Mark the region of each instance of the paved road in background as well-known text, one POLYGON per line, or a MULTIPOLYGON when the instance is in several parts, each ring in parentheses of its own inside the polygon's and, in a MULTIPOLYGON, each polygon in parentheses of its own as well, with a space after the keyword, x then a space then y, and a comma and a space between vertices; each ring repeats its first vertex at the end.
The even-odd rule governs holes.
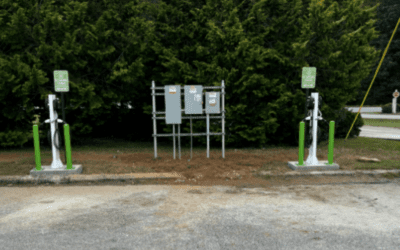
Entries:
POLYGON ((400 249, 400 185, 399 181, 386 184, 372 185, 359 184, 353 185, 296 186, 273 187, 266 189, 255 188, 235 189, 219 186, 209 187, 173 186, 112 186, 22 187, 0 187, 0 249, 187 249, 310 249, 400 249))
POLYGON ((360 114, 362 118, 375 119, 381 119, 394 120, 398 120, 400 119, 400 115, 383 115, 375 114, 377 115, 372 114, 368 114, 362 113, 360 114))
MULTIPOLYGON (((361 112, 382 112, 382 108, 380 107, 363 107, 362 109, 361 107, 361 112)), ((349 107, 345 108, 353 112, 357 113, 359 111, 359 107, 349 107)))
MULTIPOLYGON (((400 140, 400 128, 379 127, 366 125, 361 128, 360 137, 364 137, 384 139, 393 140, 400 140)), ((360 113, 362 118, 377 119, 398 120, 400 119, 400 115, 392 115, 376 114, 360 113)), ((378 107, 370 107, 366 108, 362 108, 360 112, 382 112, 382 108, 378 107)), ((353 112, 358 112, 360 107, 351 107, 347 109, 353 112)))
POLYGON ((361 127, 361 131, 359 137, 363 137, 374 138, 392 140, 400 140, 400 128, 377 127, 375 126, 366 126, 366 125, 361 127))
MULTIPOLYGON (((382 108, 380 107, 369 107, 367 108, 362 108, 360 113, 361 117, 365 118, 380 119, 384 119, 399 120, 400 118, 400 114, 398 115, 394 115, 376 114, 369 114, 367 113, 376 112, 382 112, 382 108)), ((350 108, 346 108, 354 113, 356 113, 359 111, 359 107, 348 107, 350 108)))

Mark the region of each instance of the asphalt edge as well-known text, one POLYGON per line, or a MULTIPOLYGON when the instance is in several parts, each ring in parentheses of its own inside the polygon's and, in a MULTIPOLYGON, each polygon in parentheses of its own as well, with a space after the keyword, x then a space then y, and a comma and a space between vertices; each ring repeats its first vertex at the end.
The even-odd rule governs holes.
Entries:
MULTIPOLYGON (((29 175, 23 176, 0 176, 0 186, 24 184, 43 184, 47 183, 62 184, 77 184, 85 182, 98 183, 112 181, 124 182, 131 181, 141 181, 163 179, 177 179, 183 177, 179 175, 171 176, 170 173, 158 173, 155 175, 148 174, 139 178, 140 174, 131 174, 109 175, 105 174, 97 175, 62 175, 40 176, 33 176, 29 175)), ((346 176, 365 175, 374 176, 386 174, 400 174, 400 170, 377 170, 365 171, 361 170, 351 171, 341 171, 329 170, 327 171, 291 171, 284 174, 273 174, 269 171, 261 171, 256 174, 260 176, 282 177, 327 176, 341 176, 348 175, 346 176)))

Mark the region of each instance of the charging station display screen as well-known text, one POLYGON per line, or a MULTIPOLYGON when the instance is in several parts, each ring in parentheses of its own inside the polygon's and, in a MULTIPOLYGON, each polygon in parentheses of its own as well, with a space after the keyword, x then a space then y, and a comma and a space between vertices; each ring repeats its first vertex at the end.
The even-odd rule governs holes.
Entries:
POLYGON ((54 72, 54 76, 55 92, 69 92, 69 86, 68 71, 66 70, 55 70, 54 72))

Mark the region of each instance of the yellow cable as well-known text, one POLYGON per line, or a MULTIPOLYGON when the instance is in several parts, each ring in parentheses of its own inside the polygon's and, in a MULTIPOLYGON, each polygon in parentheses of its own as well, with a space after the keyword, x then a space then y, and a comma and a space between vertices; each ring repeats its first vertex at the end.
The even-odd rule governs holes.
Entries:
POLYGON ((392 36, 385 50, 380 62, 373 79, 367 92, 361 105, 357 114, 349 131, 345 139, 345 143, 346 142, 352 128, 356 120, 357 119, 363 105, 371 87, 380 68, 382 62, 390 45, 392 39, 395 33, 400 22, 400 17, 398 21, 398 22, 392 34, 392 36))

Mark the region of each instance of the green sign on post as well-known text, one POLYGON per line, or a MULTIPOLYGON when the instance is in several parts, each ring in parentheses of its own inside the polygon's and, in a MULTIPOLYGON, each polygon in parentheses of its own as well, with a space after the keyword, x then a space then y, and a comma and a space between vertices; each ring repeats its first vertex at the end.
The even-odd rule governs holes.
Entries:
POLYGON ((303 67, 302 72, 302 88, 306 88, 307 89, 311 88, 315 88, 316 76, 316 67, 303 67))
POLYGON ((54 73, 54 77, 55 91, 58 92, 69 92, 68 73, 68 71, 66 70, 55 70, 54 73))

